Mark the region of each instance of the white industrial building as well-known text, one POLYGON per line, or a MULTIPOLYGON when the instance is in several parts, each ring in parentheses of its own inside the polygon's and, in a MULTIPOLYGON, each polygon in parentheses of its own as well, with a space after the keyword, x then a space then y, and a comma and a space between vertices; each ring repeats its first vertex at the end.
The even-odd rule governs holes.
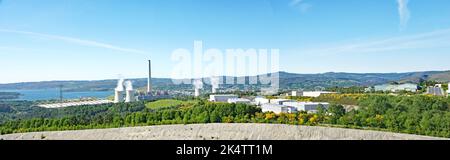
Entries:
POLYGON ((418 88, 418 84, 406 83, 404 84, 387 84, 374 86, 375 91, 384 91, 397 92, 402 91, 417 92, 418 88))
POLYGON ((252 102, 248 99, 240 98, 230 98, 229 100, 228 98, 228 103, 241 104, 249 104, 252 102))
POLYGON ((294 107, 287 106, 275 104, 265 104, 261 105, 262 112, 272 112, 276 114, 285 113, 296 113, 297 111, 298 110, 294 107))
POLYGON ((228 103, 228 100, 231 99, 235 99, 240 98, 236 95, 228 94, 230 95, 210 95, 210 97, 209 101, 212 102, 223 102, 228 103))
POLYGON ((108 104, 113 103, 113 101, 107 100, 91 100, 93 101, 88 101, 70 102, 59 103, 51 104, 45 104, 37 105, 38 107, 47 108, 63 108, 67 107, 82 106, 99 105, 104 104, 108 104))
POLYGON ((266 98, 262 97, 256 97, 254 100, 255 105, 259 105, 266 104, 270 103, 270 100, 266 98))
POLYGON ((337 92, 318 91, 291 91, 290 96, 288 92, 287 94, 288 96, 301 97, 318 97, 323 94, 333 94, 337 92))
POLYGON ((270 104, 284 105, 282 104, 285 102, 294 102, 294 100, 286 99, 270 99, 270 104))
POLYGON ((436 87, 427 87, 427 89, 426 94, 430 95, 439 96, 445 96, 446 93, 445 93, 444 89, 438 86, 434 86, 436 87))
POLYGON ((298 96, 303 96, 303 91, 292 91, 291 96, 297 97, 298 96))
POLYGON ((320 105, 321 106, 325 108, 323 109, 328 109, 328 108, 330 104, 329 103, 321 102, 284 102, 283 105, 287 106, 294 107, 299 111, 314 112, 318 111, 320 105))
POLYGON ((309 97, 318 97, 322 95, 323 94, 333 94, 337 92, 320 91, 303 91, 305 92, 301 92, 297 93, 298 96, 309 97))

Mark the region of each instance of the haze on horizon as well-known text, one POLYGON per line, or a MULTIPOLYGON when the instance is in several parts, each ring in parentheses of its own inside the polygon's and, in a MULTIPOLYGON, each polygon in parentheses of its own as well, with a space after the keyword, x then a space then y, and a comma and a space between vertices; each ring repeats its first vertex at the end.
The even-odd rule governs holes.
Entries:
POLYGON ((223 50, 231 48, 280 49, 280 70, 293 73, 314 73, 337 72, 360 73, 383 73, 450 70, 450 0, 395 0, 373 1, 347 0, 338 1, 320 0, 218 0, 214 1, 196 0, 150 0, 146 1, 138 0, 123 1, 119 0, 42 0, 38 1, 18 0, 0 0, 0 83, 61 80, 91 80, 116 79, 120 74, 124 77, 147 77, 147 59, 153 59, 153 77, 170 77, 170 73, 176 62, 171 60, 171 53, 178 48, 192 49, 194 41, 201 40, 205 49, 212 48, 223 50))

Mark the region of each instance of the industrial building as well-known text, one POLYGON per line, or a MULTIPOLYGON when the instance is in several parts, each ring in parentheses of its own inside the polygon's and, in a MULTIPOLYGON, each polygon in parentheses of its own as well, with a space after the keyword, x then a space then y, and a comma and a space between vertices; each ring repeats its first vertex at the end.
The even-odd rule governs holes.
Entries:
POLYGON ((404 84, 390 84, 378 85, 374 87, 375 91, 396 92, 402 91, 417 92, 418 88, 418 84, 406 83, 404 84))
POLYGON ((210 97, 209 101, 212 102, 223 102, 228 103, 228 100, 231 99, 235 99, 240 98, 236 95, 228 94, 230 95, 210 95, 210 97))
POLYGON ((230 98, 229 100, 228 98, 228 103, 241 104, 251 104, 251 101, 249 99, 241 98, 230 98))
POLYGON ((300 92, 296 95, 300 96, 307 97, 318 97, 324 94, 335 94, 336 92, 320 91, 302 91, 304 92, 300 92))
POLYGON ((433 86, 435 87, 427 87, 427 89, 426 94, 430 95, 439 96, 446 96, 446 94, 443 88, 442 88, 438 86, 433 86))
POLYGON ((291 91, 291 93, 287 93, 286 95, 288 96, 299 97, 318 97, 323 94, 333 94, 337 92, 318 91, 291 91))
POLYGON ((299 111, 313 112, 317 112, 319 110, 319 106, 325 107, 323 108, 327 110, 330 104, 329 103, 321 102, 286 102, 282 104, 286 106, 294 107, 299 111))
POLYGON ((302 93, 303 95, 303 91, 292 91, 291 94, 291 96, 297 97, 298 96, 303 96, 302 93))
POLYGON ((47 108, 63 108, 67 107, 82 106, 95 105, 108 104, 113 103, 113 101, 105 100, 93 100, 91 101, 87 101, 71 102, 59 103, 51 104, 47 104, 37 105, 38 107, 47 108))
POLYGON ((270 101, 270 105, 271 104, 283 105, 283 103, 288 102, 294 102, 294 100, 286 99, 271 99, 270 101))
POLYGON ((254 100, 254 104, 257 105, 267 104, 270 103, 270 100, 266 98, 262 97, 256 97, 254 100))
POLYGON ((296 113, 297 111, 298 110, 294 107, 287 106, 275 104, 265 104, 261 105, 262 112, 272 112, 276 114, 285 113, 296 113))

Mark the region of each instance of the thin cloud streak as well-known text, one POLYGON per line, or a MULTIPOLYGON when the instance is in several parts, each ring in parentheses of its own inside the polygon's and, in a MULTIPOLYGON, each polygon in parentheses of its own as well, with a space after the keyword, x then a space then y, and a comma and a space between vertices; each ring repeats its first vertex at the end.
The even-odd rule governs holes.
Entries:
POLYGON ((135 49, 121 47, 105 43, 98 42, 89 40, 85 40, 76 38, 63 36, 40 33, 26 31, 10 30, 4 29, 0 29, 0 32, 8 33, 12 33, 26 35, 44 38, 52 39, 57 40, 61 40, 67 42, 85 46, 88 46, 101 48, 122 52, 133 53, 138 54, 145 55, 148 53, 147 52, 135 49))
POLYGON ((402 30, 406 28, 408 24, 409 20, 411 16, 410 11, 408 7, 409 0, 397 0, 398 6, 398 10, 400 18, 400 29, 402 30))
POLYGON ((308 3, 305 3, 304 0, 292 0, 290 4, 289 4, 291 7, 299 9, 301 13, 305 13, 309 11, 312 7, 312 5, 308 3))
POLYGON ((23 51, 27 49, 15 47, 4 46, 0 46, 0 50, 4 50, 17 51, 23 51))
POLYGON ((354 53, 364 53, 383 52, 403 50, 416 49, 422 49, 444 47, 450 47, 450 29, 445 29, 432 32, 425 33, 408 36, 396 37, 378 40, 369 41, 363 42, 358 42, 345 44, 330 46, 323 46, 315 48, 309 49, 305 49, 300 51, 301 53, 312 54, 318 54, 325 55, 329 54, 354 53))

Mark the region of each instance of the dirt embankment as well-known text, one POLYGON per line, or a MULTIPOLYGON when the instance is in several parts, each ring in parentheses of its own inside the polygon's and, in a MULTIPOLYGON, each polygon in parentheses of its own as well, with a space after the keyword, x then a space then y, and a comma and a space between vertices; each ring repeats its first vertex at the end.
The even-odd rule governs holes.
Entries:
POLYGON ((321 127, 299 126, 275 124, 194 124, 192 125, 177 125, 157 126, 139 127, 125 128, 103 129, 72 131, 46 132, 41 132, 5 135, 0 136, 0 139, 9 140, 205 140, 294 140, 449 140, 447 139, 414 135, 374 131, 334 128, 321 127))

